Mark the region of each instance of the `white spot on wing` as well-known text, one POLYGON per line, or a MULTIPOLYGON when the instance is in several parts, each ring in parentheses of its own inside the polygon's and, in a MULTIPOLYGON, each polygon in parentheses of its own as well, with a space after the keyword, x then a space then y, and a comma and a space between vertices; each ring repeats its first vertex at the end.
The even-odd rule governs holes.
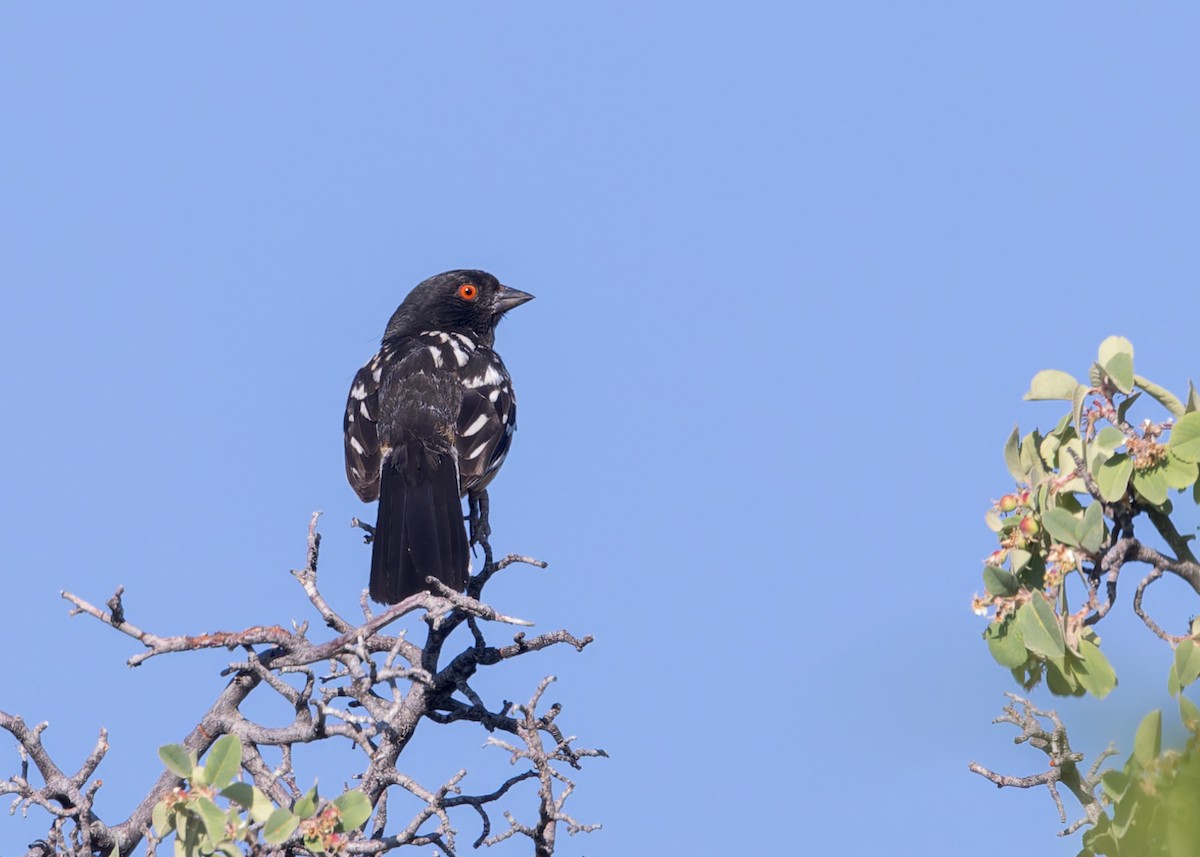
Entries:
POLYGON ((487 385, 497 386, 501 384, 504 380, 503 376, 493 363, 489 363, 483 373, 467 380, 463 382, 465 388, 472 389, 487 385))
POLYGON ((351 391, 351 397, 357 400, 363 400, 366 396, 368 394, 365 386, 361 381, 354 384, 351 391))
POLYGON ((437 346, 432 345, 427 347, 433 359, 434 365, 439 368, 443 366, 443 359, 441 349, 437 346))
POLYGON ((462 433, 462 437, 469 437, 477 433, 487 422, 488 418, 486 414, 480 414, 462 433))
POLYGON ((497 387, 491 390, 488 396, 490 402, 495 403, 497 402, 501 392, 497 387))
POLYGON ((361 414, 369 420, 370 418, 370 414, 369 410, 365 401, 361 401, 359 406, 359 410, 361 414))
POLYGON ((487 447, 488 443, 485 441, 474 449, 466 456, 467 460, 472 460, 480 455, 487 447))
POLYGON ((349 441, 351 448, 355 450, 360 455, 364 454, 364 449, 356 437, 351 437, 349 441))

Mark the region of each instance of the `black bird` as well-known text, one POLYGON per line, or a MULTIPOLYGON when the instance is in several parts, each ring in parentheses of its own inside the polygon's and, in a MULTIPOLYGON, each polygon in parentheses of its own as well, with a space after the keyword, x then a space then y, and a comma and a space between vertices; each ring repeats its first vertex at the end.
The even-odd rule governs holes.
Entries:
POLYGON ((358 371, 351 387, 344 419, 346 469, 349 482, 363 502, 380 500, 373 542, 369 593, 375 601, 391 605, 428 587, 424 578, 432 575, 457 592, 464 590, 468 578, 469 546, 463 523, 461 497, 469 494, 474 532, 481 500, 486 510, 485 489, 505 459, 516 424, 516 404, 509 373, 493 347, 496 327, 503 314, 534 296, 501 284, 494 276, 479 270, 454 270, 429 278, 414 288, 390 318, 378 353, 358 371))

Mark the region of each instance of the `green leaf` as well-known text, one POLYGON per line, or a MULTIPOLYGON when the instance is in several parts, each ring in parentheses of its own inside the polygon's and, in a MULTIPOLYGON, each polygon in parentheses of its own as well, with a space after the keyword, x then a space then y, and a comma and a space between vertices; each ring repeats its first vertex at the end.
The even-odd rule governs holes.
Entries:
POLYGON ((1128 394, 1132 392, 1134 387, 1134 374, 1132 356, 1125 354, 1116 354, 1103 364, 1104 370, 1115 386, 1123 393, 1128 394))
POLYGON ((284 808, 276 808, 269 817, 263 826, 263 837, 268 844, 277 845, 287 840, 299 825, 300 819, 284 808))
POLYGON ((1043 460, 1048 466, 1053 465, 1061 446, 1073 440, 1077 440, 1078 436, 1071 423, 1072 414, 1064 415, 1054 429, 1045 436, 1039 445, 1039 451, 1043 460))
POLYGON ((1185 413, 1191 413, 1200 411, 1200 395, 1191 381, 1189 379, 1189 391, 1187 404, 1185 409, 1185 413))
POLYGON ((1046 676, 1047 688, 1054 694, 1060 696, 1081 696, 1086 692, 1080 683, 1079 678, 1070 667, 1067 662, 1061 661, 1057 662, 1046 662, 1046 676))
POLYGON ((1101 813, 1094 826, 1083 834, 1082 842, 1089 847, 1077 857, 1096 857, 1096 855, 1105 855, 1105 857, 1119 857, 1120 853, 1112 832, 1108 816, 1101 813))
POLYGON ((1044 588, 1046 568, 1043 557, 1034 555, 1017 576, 1021 585, 1030 590, 1039 590, 1044 588))
POLYGON ((296 802, 293 808, 293 812, 301 819, 306 819, 314 815, 319 799, 316 784, 307 793, 296 802))
POLYGON ((1096 446, 1111 452, 1115 450, 1126 442, 1126 438, 1123 432, 1112 426, 1106 426, 1098 432, 1096 438, 1091 442, 1096 446))
POLYGON ((1043 462, 1048 466, 1053 466, 1056 461, 1056 454, 1062 442, 1061 438, 1052 433, 1044 437, 1039 445, 1038 450, 1043 462))
POLYGON ((1167 458, 1160 464, 1165 481, 1170 488, 1180 490, 1190 487, 1196 482, 1198 465, 1181 460, 1172 452, 1168 452, 1167 458))
POLYGON ((1021 465, 1025 470, 1029 484, 1035 486, 1042 482, 1046 477, 1045 465, 1038 451, 1042 439, 1039 431, 1035 430, 1028 434, 1022 439, 1020 447, 1020 455, 1021 465))
POLYGON ((1195 733, 1200 732, 1200 708, 1191 700, 1185 696, 1181 695, 1179 699, 1180 707, 1180 713, 1183 724, 1190 732, 1195 733))
POLYGON ((161 801, 153 807, 152 814, 152 821, 155 833, 158 839, 164 839, 169 832, 174 829, 174 813, 169 811, 165 802, 161 801))
POLYGON ((1130 340, 1124 337, 1113 335, 1106 338, 1102 341, 1098 349, 1098 362, 1102 365, 1106 365, 1115 355, 1125 355, 1132 361, 1135 352, 1134 347, 1130 340))
POLYGON ((1026 690, 1032 690, 1041 682, 1044 670, 1044 662, 1037 659, 1027 658, 1026 662, 1010 670, 1013 679, 1026 690))
POLYGON ((1188 638, 1179 643, 1175 651, 1174 663, 1180 687, 1185 688, 1200 677, 1200 647, 1194 639, 1188 638))
POLYGON ((1147 766, 1159 756, 1161 750, 1162 716, 1161 710, 1154 710, 1145 716, 1136 731, 1134 742, 1133 758, 1143 767, 1147 766))
POLYGON ((1071 546, 1079 546, 1080 542, 1077 533, 1079 523, 1071 513, 1062 508, 1056 508, 1046 511, 1042 516, 1042 524, 1051 537, 1057 542, 1071 546))
POLYGON ((1167 446, 1174 454, 1184 461, 1192 463, 1200 462, 1200 412, 1187 414, 1179 418, 1171 432, 1167 446))
POLYGON ((1019 433, 1017 426, 1014 426, 1013 432, 1006 441, 1004 448, 1004 459, 1010 474, 1016 482, 1022 482, 1026 479, 1027 471, 1021 467, 1019 433))
POLYGON ((1097 475, 1102 464, 1113 456, 1114 452, 1092 443, 1088 445, 1085 463, 1088 470, 1094 478, 1097 475))
POLYGON ((1074 496, 1070 494, 1059 493, 1055 498, 1055 505, 1067 511, 1076 517, 1077 520, 1080 520, 1084 511, 1084 507, 1080 501, 1074 496))
POLYGON ((1015 548, 1009 551, 1009 561, 1013 572, 1020 572, 1029 562, 1032 556, 1031 551, 1015 548))
POLYGON ((1130 408, 1141 396, 1141 390, 1127 397, 1117 405, 1117 423, 1126 422, 1127 414, 1130 408))
POLYGON ((159 748, 158 755, 169 771, 179 778, 190 779, 196 766, 196 757, 180 744, 170 744, 159 748))
POLYGON ((340 832, 347 832, 357 829, 371 816, 372 808, 369 800, 360 790, 349 790, 333 801, 341 815, 338 827, 340 832))
POLYGON ((1031 382, 1030 390, 1024 395, 1024 400, 1064 400, 1071 401, 1076 388, 1081 386, 1077 380, 1068 373, 1058 370, 1042 370, 1035 375, 1031 382))
POLYGON ((201 833, 201 825, 189 813, 177 813, 177 825, 176 844, 177 852, 181 849, 185 855, 196 855, 198 851, 198 846, 201 833))
POLYGON ((1130 784, 1130 779, 1129 775, 1117 769, 1108 769, 1100 776, 1105 795, 1115 802, 1121 800, 1130 784))
POLYGON ((227 838, 225 828, 227 821, 227 817, 225 813, 206 797, 200 797, 195 800, 196 807, 209 837, 216 843, 227 838))
POLYGON ((1093 502, 1086 509, 1078 530, 1080 545, 1083 549, 1093 553, 1099 549, 1105 535, 1104 515, 1101 504, 1093 502))
POLYGON ((1135 376, 1136 385, 1154 398, 1176 418, 1182 417, 1184 413, 1184 407, 1180 400, 1167 390, 1140 376, 1135 376))
POLYGON ((248 783, 233 783, 221 791, 221 795, 229 799, 247 810, 253 820, 259 823, 265 822, 275 808, 272 802, 262 791, 248 783))
POLYGON ((215 742, 210 750, 206 759, 205 778, 206 783, 217 789, 221 789, 230 784, 240 767, 242 748, 240 741, 235 735, 223 735, 215 742))
POLYGON ((1138 810, 1142 803, 1139 799, 1141 795, 1137 791, 1127 794, 1124 799, 1120 801, 1113 807, 1112 828, 1112 835, 1117 838, 1123 838, 1129 830, 1138 814, 1138 810))
POLYGON ((1085 401, 1091 391, 1090 387, 1080 384, 1074 390, 1072 396, 1072 418, 1076 426, 1082 426, 1083 422, 1082 418, 1085 401))
POLYGON ((1057 617, 1047 599, 1039 593, 1033 595, 1030 601, 1020 607, 1017 612, 1016 623, 1023 636, 1027 650, 1052 660, 1060 660, 1064 657, 1065 647, 1064 641, 1057 617))
POLYGON ((1153 468, 1142 470, 1134 470, 1131 481, 1136 492, 1151 505, 1160 506, 1167 501, 1169 487, 1165 477, 1164 468, 1159 465, 1153 468))
POLYGON ((1117 678, 1115 672, 1107 658, 1095 644, 1086 639, 1081 639, 1079 643, 1080 655, 1080 663, 1075 664, 1075 670, 1081 684, 1089 693, 1099 699, 1103 698, 1117 686, 1117 678))
POLYGON ((1000 568, 988 565, 984 567, 983 581, 988 593, 994 596, 1010 597, 1016 594, 1019 589, 1019 585, 1014 575, 1000 568))
POLYGON ((1124 496, 1128 488, 1128 484, 1133 472, 1133 463, 1129 456, 1123 453, 1117 453, 1103 463, 1099 469, 1096 478, 1101 495, 1106 502, 1117 502, 1124 496))
POLYGON ((1012 669, 1022 666, 1029 657, 1020 628, 1010 616, 1002 622, 989 625, 984 634, 991 655, 1001 666, 1012 669))

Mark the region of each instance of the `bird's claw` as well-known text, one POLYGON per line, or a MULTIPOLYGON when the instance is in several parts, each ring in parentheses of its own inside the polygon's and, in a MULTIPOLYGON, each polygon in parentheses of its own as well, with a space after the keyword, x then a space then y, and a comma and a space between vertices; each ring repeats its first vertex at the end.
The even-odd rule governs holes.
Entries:
POLYGON ((468 517, 469 543, 473 550, 475 545, 480 544, 487 546, 491 531, 488 519, 488 512, 489 506, 486 490, 477 494, 473 493, 469 495, 469 513, 468 517))
POLYGON ((364 544, 372 544, 375 534, 375 527, 355 517, 351 521, 351 527, 364 530, 364 544))

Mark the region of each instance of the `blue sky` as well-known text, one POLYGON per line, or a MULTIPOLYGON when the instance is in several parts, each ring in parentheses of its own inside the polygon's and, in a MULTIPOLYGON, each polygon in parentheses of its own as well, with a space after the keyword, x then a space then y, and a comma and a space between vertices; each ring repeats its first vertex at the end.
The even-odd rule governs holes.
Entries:
MULTIPOLYGON (((583 655, 550 651, 511 665, 494 682, 496 695, 522 696, 552 672, 566 730, 612 754, 581 773, 572 811, 604 831, 563 841, 560 854, 893 853, 956 855, 994 837, 1045 854, 1072 854, 1047 794, 1000 792, 965 770, 970 758, 1022 775, 1038 768, 991 720, 1010 684, 987 654, 968 604, 992 540, 981 519, 990 501, 1011 488, 999 451, 1012 425, 1053 424, 1058 409, 1020 402, 1032 373, 1051 366, 1083 373, 1105 335, 1129 336, 1142 373, 1179 391, 1200 367, 1191 339, 1200 212, 1198 8, 1169 2, 1148 12, 1117 3, 554 3, 157 5, 119 2, 86 5, 6 4, 0 11, 0 336, 2 436, 6 677, 0 707, 52 724, 46 740, 64 765, 83 757, 105 724, 111 743, 98 810, 119 820, 159 772, 155 747, 182 737, 223 684, 224 651, 161 659, 127 670, 135 642, 67 612, 61 588, 100 603, 123 583, 130 619, 158 633, 198 632, 313 618, 288 569, 302 565, 308 515, 323 509, 323 591, 351 614, 367 577, 368 553, 348 518, 373 516, 344 481, 339 423, 347 389, 399 300, 423 277, 453 267, 482 267, 538 298, 506 319, 498 341, 520 397, 520 432, 492 492, 495 547, 549 560, 548 571, 513 570, 492 584, 491 601, 507 612, 598 638, 583 655)), ((1100 704, 1062 706, 1084 751, 1125 739, 1145 709, 1163 703, 1169 654, 1123 614, 1101 628, 1123 684, 1100 704)), ((425 733, 410 770, 431 786, 465 765, 484 782, 508 769, 477 733, 425 733)), ((0 853, 16 853, 46 828, 39 816, 0 819, 0 853)), ((352 754, 343 747, 298 759, 335 792, 352 754)), ((0 774, 17 771, 12 743, 0 741, 0 774)))

